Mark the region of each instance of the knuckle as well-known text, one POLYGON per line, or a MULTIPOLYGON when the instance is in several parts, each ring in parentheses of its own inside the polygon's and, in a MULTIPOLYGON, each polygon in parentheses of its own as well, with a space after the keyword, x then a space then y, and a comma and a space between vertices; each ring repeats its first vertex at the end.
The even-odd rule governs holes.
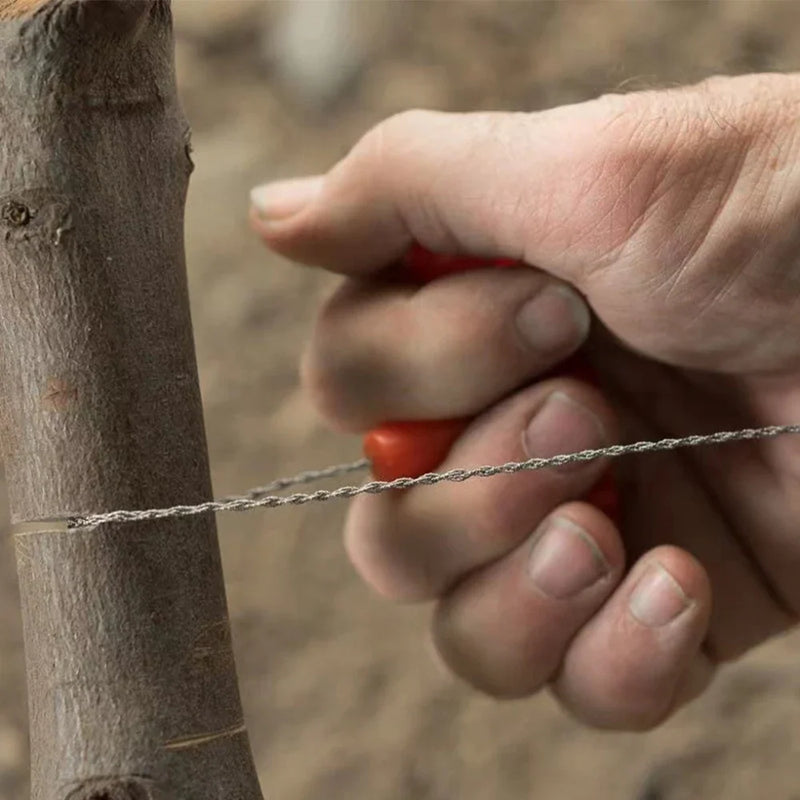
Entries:
POLYGON ((318 319, 311 338, 300 359, 299 371, 300 385, 318 412, 327 423, 335 425, 340 421, 341 394, 336 369, 332 368, 332 359, 322 350, 327 339, 322 314, 318 319))
POLYGON ((364 134, 353 149, 351 156, 356 163, 364 164, 370 173, 381 174, 379 170, 389 158, 395 160, 414 146, 420 135, 425 135, 440 114, 436 112, 419 109, 411 109, 393 115, 380 122, 364 134))
POLYGON ((628 676, 622 672, 596 686, 593 693, 595 703, 585 698, 579 704, 559 695, 560 701, 570 713, 583 723, 599 729, 638 732, 645 732, 654 729, 663 723, 673 711, 669 696, 650 687, 645 692, 635 676, 628 676))
MULTIPOLYGON (((442 662, 455 675, 475 690, 496 700, 503 701, 517 700, 532 696, 543 688, 545 680, 538 677, 539 671, 529 658, 523 658, 521 653, 510 654, 492 650, 492 644, 469 629, 467 622, 444 600, 439 606, 433 618, 431 633, 434 646, 442 662)), ((531 658, 535 662, 535 653, 531 658)))
POLYGON ((359 390, 369 379, 371 371, 370 367, 358 359, 342 357, 341 351, 327 346, 322 336, 316 336, 302 357, 300 365, 300 381, 303 389, 318 412, 330 427, 344 432, 357 431, 365 427, 363 395, 359 390))
POLYGON ((382 130, 384 139, 391 143, 401 144, 429 131, 443 117, 441 112, 417 108, 405 110, 389 117, 376 127, 382 130))
POLYGON ((312 346, 308 346, 300 359, 299 374, 301 386, 318 412, 328 421, 330 409, 335 406, 330 395, 330 387, 327 374, 321 367, 321 363, 312 346))
POLYGON ((358 284, 345 281, 319 311, 309 343, 300 361, 300 382, 316 409, 331 427, 345 431, 364 429, 370 417, 370 409, 377 391, 385 379, 385 365, 379 349, 360 339, 354 329, 357 316, 354 306, 361 302, 358 284))
POLYGON ((661 705, 656 707, 638 710, 624 718, 617 729, 633 732, 646 732, 651 731, 661 726, 671 715, 671 709, 667 706, 661 705))
POLYGON ((398 604, 414 604, 426 602, 436 599, 438 595, 436 588, 421 581, 417 575, 381 572, 367 569, 362 566, 356 566, 362 579, 376 594, 385 599, 398 604))
POLYGON ((432 123, 441 118, 441 112, 417 108, 412 108, 397 113, 387 118, 383 123, 386 127, 387 131, 395 132, 401 135, 402 138, 406 138, 410 133, 422 131, 426 130, 432 123))
MULTIPOLYGON (((591 277, 588 272, 604 267, 616 259, 647 217, 657 191, 664 167, 661 154, 673 152, 668 145, 671 134, 670 115, 654 109, 653 92, 628 95, 604 95, 573 109, 553 109, 531 119, 532 128, 541 127, 549 132, 549 136, 564 144, 553 145, 562 163, 561 171, 565 188, 546 199, 543 207, 517 214, 524 228, 520 236, 526 242, 530 216, 542 216, 546 223, 547 241, 563 252, 571 251, 582 256, 585 274, 576 276, 581 283, 591 277), (563 210, 565 206, 571 210, 565 220, 563 210)), ((538 246, 534 239, 532 250, 538 246)))
POLYGON ((632 239, 638 229, 647 219, 673 157, 675 132, 672 121, 674 116, 663 108, 664 99, 656 93, 643 93, 614 98, 607 96, 600 99, 607 115, 601 129, 600 145, 587 163, 587 181, 593 201, 599 193, 605 196, 604 207, 598 210, 598 221, 607 215, 612 224, 606 250, 606 258, 612 257, 632 239), (613 196, 603 193, 609 185, 617 187, 620 191, 613 196))
POLYGON ((650 685, 649 680, 643 685, 638 674, 622 671, 612 681, 608 691, 608 703, 616 712, 618 723, 617 727, 635 731, 651 730, 659 725, 669 716, 671 709, 671 693, 650 685))
MULTIPOLYGON (((519 545, 521 539, 529 526, 522 528, 519 523, 514 524, 514 517, 520 516, 519 510, 527 517, 532 511, 527 508, 510 508, 507 502, 503 502, 504 494, 499 486, 492 492, 485 490, 469 502, 470 510, 468 534, 473 542, 490 549, 492 553, 505 552, 519 545)), ((516 493, 512 494, 514 501, 516 493)))

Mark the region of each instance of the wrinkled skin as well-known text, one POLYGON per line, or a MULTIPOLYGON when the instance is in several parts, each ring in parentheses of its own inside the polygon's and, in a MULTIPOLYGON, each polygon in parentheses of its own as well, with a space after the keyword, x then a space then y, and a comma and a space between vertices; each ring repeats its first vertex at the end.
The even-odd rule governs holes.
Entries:
MULTIPOLYGON (((495 463, 619 442, 800 421, 800 76, 762 75, 713 79, 693 87, 610 97, 533 114, 407 112, 376 126, 329 174, 260 188, 254 192, 253 223, 269 247, 294 260, 340 272, 348 278, 320 314, 303 366, 303 379, 323 415, 337 430, 360 431, 386 419, 421 419, 479 414, 449 455, 445 467, 495 463), (523 259, 531 268, 454 275, 421 288, 382 281, 382 272, 415 240, 431 250, 523 259), (564 377, 536 380, 582 344, 602 376, 603 392, 564 377), (541 301, 520 317, 520 308, 532 297, 541 301)), ((708 686, 717 665, 794 626, 800 605, 800 439, 788 437, 634 457, 616 463, 625 511, 619 527, 579 498, 608 465, 601 463, 358 498, 351 507, 345 533, 347 549, 359 573, 380 593, 401 600, 436 601, 432 630, 438 652, 454 672, 480 689, 500 697, 524 697, 548 686, 574 716, 597 727, 643 729, 656 725, 708 686)))

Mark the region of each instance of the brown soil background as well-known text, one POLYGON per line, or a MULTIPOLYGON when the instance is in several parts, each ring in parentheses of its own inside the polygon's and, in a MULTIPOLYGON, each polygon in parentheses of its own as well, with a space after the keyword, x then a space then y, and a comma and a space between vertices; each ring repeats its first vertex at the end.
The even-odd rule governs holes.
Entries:
MULTIPOLYGON (((198 355, 216 494, 229 494, 279 475, 357 457, 358 441, 326 432, 297 389, 296 363, 318 302, 334 284, 330 277, 290 265, 265 253, 246 227, 247 190, 258 180, 324 170, 381 117, 409 107, 530 110, 589 98, 604 91, 695 81, 711 74, 797 68, 800 2, 401 2, 354 2, 352 41, 344 51, 364 57, 359 69, 324 103, 291 87, 264 43, 286 12, 286 3, 177 0, 177 56, 181 91, 194 131, 196 170, 190 194, 187 224, 188 261, 198 355)), ((547 696, 503 705, 478 696, 441 674, 425 644, 427 608, 395 607, 374 597, 360 584, 344 557, 339 534, 344 508, 342 504, 219 517, 234 636, 248 722, 265 794, 274 799, 482 800, 622 798, 626 800, 684 800, 702 798, 797 800, 800 794, 800 639, 789 635, 722 672, 707 696, 654 733, 600 734, 575 725, 547 696)), ((5 536, 0 555, 0 799, 27 797, 27 756, 23 657, 11 541, 5 536)))

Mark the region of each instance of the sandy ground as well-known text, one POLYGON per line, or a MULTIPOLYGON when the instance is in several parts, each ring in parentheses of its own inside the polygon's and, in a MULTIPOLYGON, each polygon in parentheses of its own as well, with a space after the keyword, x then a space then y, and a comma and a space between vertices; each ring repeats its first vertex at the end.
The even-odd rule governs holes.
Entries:
MULTIPOLYGON (((715 73, 797 68, 800 2, 365 2, 352 4, 350 31, 336 47, 313 34, 287 25, 285 3, 177 0, 178 76, 194 136, 196 165, 187 218, 188 261, 200 369, 216 494, 227 494, 306 467, 348 460, 358 455, 358 441, 326 432, 297 389, 297 360, 319 299, 333 286, 330 278, 266 255, 246 228, 246 193, 258 180, 322 170, 346 151, 366 128, 388 114, 413 106, 462 110, 496 108, 530 110, 591 97, 605 90, 686 82, 715 73), (342 81, 325 80, 338 69, 346 75, 342 81)), ((769 644, 723 673, 708 695, 656 732, 644 735, 598 734, 575 725, 546 697, 504 705, 477 696, 440 672, 425 646, 427 608, 394 607, 368 594, 345 560, 339 534, 344 505, 221 516, 219 522, 245 709, 266 796, 286 800, 357 797, 372 800, 486 800, 490 798, 670 800, 701 798, 796 800, 800 797, 800 640, 794 635, 769 644)), ((10 540, 4 536, 0 558, 0 799, 27 797, 26 715, 18 602, 10 540)))

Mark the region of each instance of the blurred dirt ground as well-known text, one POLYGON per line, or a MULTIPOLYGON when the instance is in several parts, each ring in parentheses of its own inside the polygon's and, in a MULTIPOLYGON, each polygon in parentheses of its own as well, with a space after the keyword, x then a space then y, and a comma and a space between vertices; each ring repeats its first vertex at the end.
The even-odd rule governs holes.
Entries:
MULTIPOLYGON (((591 97, 603 91, 680 83, 718 73, 797 68, 800 10, 798 2, 440 2, 307 3, 176 0, 177 60, 181 93, 194 130, 196 170, 189 199, 187 226, 188 260, 198 354, 216 493, 224 495, 290 472, 357 457, 358 441, 325 432, 297 388, 297 361, 317 304, 334 283, 325 275, 292 266, 264 253, 246 226, 247 191, 256 181, 323 170, 343 154, 369 126, 389 114, 411 107, 532 110, 591 97)), ((702 798, 797 800, 800 796, 800 641, 795 635, 772 643, 723 673, 708 695, 656 732, 644 735, 600 734, 576 726, 546 697, 504 705, 486 700, 453 683, 434 663, 425 644, 428 609, 394 607, 370 595, 347 565, 339 537, 344 505, 220 516, 219 523, 246 713, 265 794, 275 799, 460 800, 568 799, 683 800, 702 798)), ((11 543, 6 535, 0 560, 0 799, 17 800, 27 796, 27 757, 23 659, 11 543)))

